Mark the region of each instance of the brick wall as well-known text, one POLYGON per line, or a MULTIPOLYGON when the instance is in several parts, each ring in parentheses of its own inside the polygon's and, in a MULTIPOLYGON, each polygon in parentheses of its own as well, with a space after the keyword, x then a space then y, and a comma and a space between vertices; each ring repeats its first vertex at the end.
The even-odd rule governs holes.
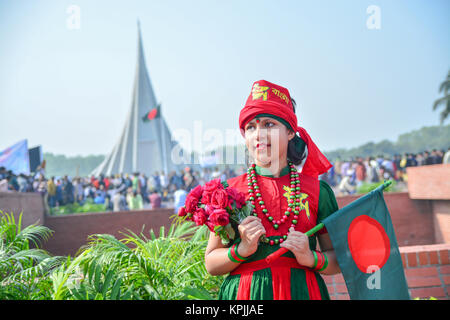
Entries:
POLYGON ((15 215, 14 216, 17 223, 19 216, 22 211, 22 228, 37 223, 44 224, 44 206, 43 197, 38 193, 30 193, 8 192, 0 192, 0 210, 6 213, 15 215))
POLYGON ((435 165, 431 165, 415 167, 409 167, 405 170, 407 171, 408 187, 409 194, 412 199, 423 199, 446 200, 450 200, 450 178, 450 164, 439 164, 435 165))
MULTIPOLYGON (((436 244, 434 245, 415 246, 399 247, 401 256, 411 298, 425 298, 434 297, 440 300, 449 300, 450 294, 450 262, 449 258, 450 244, 436 244)), ((349 298, 344 279, 341 273, 333 276, 323 276, 332 300, 348 300, 349 298)))
POLYGON ((88 236, 96 234, 110 234, 119 239, 126 237, 121 233, 128 233, 127 229, 138 235, 142 232, 148 238, 150 234, 149 232, 152 228, 157 236, 159 234, 160 226, 164 226, 167 231, 171 224, 170 216, 174 215, 173 209, 157 209, 153 210, 143 210, 116 212, 86 213, 57 216, 45 216, 45 226, 54 231, 53 235, 48 241, 43 244, 43 249, 54 255, 75 255, 79 248, 87 244, 88 240, 88 236))
MULTIPOLYGON (((385 192, 383 195, 391 217, 397 240, 399 246, 424 245, 437 243, 435 237, 435 229, 433 217, 433 206, 431 201, 427 200, 411 200, 407 192, 385 192)), ((341 208, 363 195, 351 195, 336 198, 339 208, 341 208)))

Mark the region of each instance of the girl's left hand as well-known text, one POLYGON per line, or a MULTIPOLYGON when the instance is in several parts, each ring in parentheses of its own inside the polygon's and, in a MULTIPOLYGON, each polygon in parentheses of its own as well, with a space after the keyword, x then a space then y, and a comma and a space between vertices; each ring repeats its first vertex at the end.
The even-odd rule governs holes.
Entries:
POLYGON ((310 251, 308 236, 301 232, 297 231, 292 227, 291 227, 288 234, 287 239, 280 244, 280 247, 283 247, 293 252, 299 264, 308 267, 313 267, 314 263, 314 256, 311 250, 310 251))

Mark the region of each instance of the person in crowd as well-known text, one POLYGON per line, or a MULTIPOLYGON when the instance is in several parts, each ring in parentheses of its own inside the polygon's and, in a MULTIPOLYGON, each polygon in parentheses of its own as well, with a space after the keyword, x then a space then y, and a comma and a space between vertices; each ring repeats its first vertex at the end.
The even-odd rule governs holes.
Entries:
POLYGON ((148 196, 147 187, 147 180, 148 180, 144 173, 140 173, 138 176, 140 188, 140 192, 142 196, 144 203, 148 203, 148 199, 147 194, 148 196))
POLYGON ((198 184, 196 179, 191 169, 192 168, 187 167, 186 166, 184 175, 183 177, 184 183, 186 187, 186 191, 190 192, 194 187, 198 184))
POLYGON ((0 192, 10 192, 10 190, 8 188, 8 181, 5 176, 5 178, 0 178, 0 192))
POLYGON ((443 163, 445 164, 449 164, 450 162, 450 146, 447 151, 445 153, 443 159, 443 163))
POLYGON ((7 172, 7 176, 8 186, 9 190, 15 191, 19 191, 19 185, 17 181, 17 176, 13 174, 11 170, 8 170, 7 172))
POLYGON ((160 195, 156 190, 152 190, 151 194, 149 195, 149 199, 151 206, 152 209, 161 208, 161 204, 162 200, 160 195))
POLYGON ((62 187, 64 203, 67 204, 73 203, 74 201, 74 190, 73 185, 67 175, 65 176, 64 177, 62 187))
MULTIPOLYGON (((97 204, 104 204, 105 202, 105 193, 101 190, 97 190, 96 195, 94 199, 94 203, 97 204)), ((103 186, 103 184, 101 187, 102 190, 103 186)))
POLYGON ((113 196, 112 198, 113 210, 115 212, 121 211, 120 205, 121 199, 121 194, 120 192, 116 192, 113 196))
POLYGON ((112 211, 113 209, 113 204, 111 198, 111 197, 107 192, 106 194, 104 204, 106 210, 108 211, 112 211))
POLYGON ((122 190, 115 193, 112 200, 113 206, 113 210, 114 212, 125 211, 129 210, 128 207, 125 194, 125 190, 122 190))
POLYGON ((177 213, 182 206, 184 206, 187 194, 187 193, 184 186, 180 186, 174 193, 174 212, 177 213))
POLYGON ((357 187, 359 187, 363 184, 366 179, 366 168, 363 162, 363 159, 361 158, 357 158, 356 164, 355 168, 356 182, 357 187))
POLYGON ((141 194, 140 195, 137 191, 133 191, 133 189, 131 188, 129 188, 127 196, 127 203, 130 210, 138 210, 143 209, 143 200, 141 194))
POLYGON ((5 167, 4 166, 0 166, 0 180, 6 179, 7 175, 7 171, 5 167))
MULTIPOLYGON (((166 203, 174 204, 175 209, 184 199, 184 193, 188 193, 194 187, 216 178, 227 180, 244 173, 245 167, 234 167, 226 166, 222 169, 217 166, 200 168, 188 167, 179 171, 171 171, 168 176, 162 171, 147 175, 143 173, 135 172, 131 174, 123 174, 76 177, 72 179, 67 175, 61 179, 53 177, 46 179, 43 170, 34 172, 28 175, 22 173, 16 174, 0 165, 0 191, 17 192, 37 192, 41 193, 46 204, 51 208, 75 202, 82 206, 86 201, 95 202, 104 202, 110 197, 110 211, 129 210, 127 203, 127 191, 130 187, 140 195, 145 205, 151 203, 150 198, 154 193, 154 189, 158 192, 162 206, 166 203)), ((332 167, 319 178, 328 183, 341 194, 352 194, 363 182, 374 183, 391 178, 397 181, 407 183, 406 168, 411 167, 444 163, 450 163, 450 147, 446 150, 436 148, 415 153, 409 152, 392 155, 393 159, 387 155, 369 156, 364 159, 358 155, 355 160, 351 159, 342 161, 338 155, 332 167)))
POLYGON ((21 192, 26 192, 27 188, 27 181, 26 176, 22 173, 20 173, 17 178, 18 187, 18 191, 21 192))
POLYGON ((75 202, 80 203, 80 204, 83 203, 83 186, 82 181, 80 177, 77 177, 74 181, 74 196, 75 202))
POLYGON ((47 184, 48 202, 49 206, 52 208, 56 206, 56 200, 57 202, 56 195, 56 189, 55 180, 54 182, 55 177, 53 176, 48 180, 47 184))

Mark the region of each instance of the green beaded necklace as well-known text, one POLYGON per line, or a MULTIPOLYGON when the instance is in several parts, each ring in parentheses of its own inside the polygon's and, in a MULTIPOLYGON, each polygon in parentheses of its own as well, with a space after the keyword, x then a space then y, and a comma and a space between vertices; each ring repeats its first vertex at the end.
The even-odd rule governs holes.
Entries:
MULTIPOLYGON (((291 220, 291 227, 295 227, 298 222, 298 217, 300 210, 300 184, 299 175, 295 166, 292 162, 288 162, 290 169, 290 194, 288 203, 288 207, 283 216, 280 220, 275 220, 271 214, 267 209, 263 200, 260 188, 257 182, 257 177, 255 169, 256 165, 253 163, 248 170, 247 175, 249 199, 254 206, 252 215, 257 216, 256 208, 256 204, 258 204, 263 214, 271 224, 274 229, 276 230, 283 224, 291 220)), ((287 234, 280 236, 280 239, 270 240, 268 244, 273 245, 281 243, 287 239, 287 234)))

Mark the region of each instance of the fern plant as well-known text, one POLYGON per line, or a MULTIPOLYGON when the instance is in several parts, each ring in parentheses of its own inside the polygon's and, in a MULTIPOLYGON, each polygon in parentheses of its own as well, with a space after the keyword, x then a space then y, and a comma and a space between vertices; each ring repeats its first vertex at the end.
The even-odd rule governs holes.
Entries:
POLYGON ((68 261, 53 275, 54 299, 119 300, 125 299, 142 300, 214 299, 217 297, 217 289, 222 281, 222 277, 213 277, 207 273, 204 263, 204 253, 207 243, 208 230, 196 226, 191 222, 184 222, 176 219, 167 232, 165 228, 161 227, 157 236, 152 229, 147 237, 142 232, 138 235, 128 230, 120 241, 111 235, 103 234, 90 235, 88 244, 81 248, 76 258, 68 261))
POLYGON ((45 251, 39 248, 42 241, 46 241, 51 235, 52 231, 48 228, 44 226, 34 224, 22 229, 22 213, 20 213, 17 222, 13 213, 6 213, 0 210, 0 299, 23 300, 43 300, 51 298, 51 282, 47 276, 62 263, 61 257, 54 257, 45 251))

